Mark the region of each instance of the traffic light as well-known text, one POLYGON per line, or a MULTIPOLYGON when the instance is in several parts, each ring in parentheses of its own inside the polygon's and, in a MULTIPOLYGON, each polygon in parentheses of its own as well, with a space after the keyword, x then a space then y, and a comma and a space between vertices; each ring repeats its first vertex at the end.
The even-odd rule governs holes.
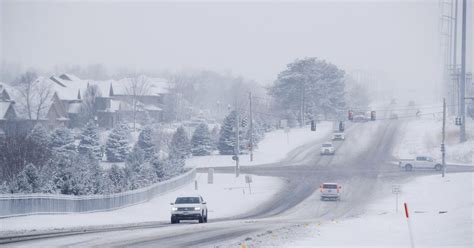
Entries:
POLYGON ((316 124, 314 120, 311 120, 311 131, 316 131, 316 124))
POLYGON ((344 132, 344 124, 341 120, 339 123, 339 130, 340 132, 344 132))
POLYGON ((348 113, 348 120, 353 120, 353 114, 352 110, 349 110, 348 113))
POLYGON ((371 121, 375 121, 376 119, 376 111, 372 111, 370 112, 371 120, 371 121))
POLYGON ((460 117, 456 117, 455 120, 455 125, 460 126, 462 125, 462 118, 460 117))

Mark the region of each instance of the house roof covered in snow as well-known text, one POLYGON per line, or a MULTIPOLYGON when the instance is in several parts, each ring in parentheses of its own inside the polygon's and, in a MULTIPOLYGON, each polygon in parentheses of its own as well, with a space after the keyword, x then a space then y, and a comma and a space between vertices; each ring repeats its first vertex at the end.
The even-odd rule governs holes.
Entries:
MULTIPOLYGON (((114 96, 121 95, 128 95, 127 90, 131 84, 131 79, 127 78, 119 80, 107 80, 103 81, 89 80, 83 80, 73 75, 67 74, 63 74, 59 76, 51 76, 49 79, 54 83, 53 87, 58 96, 62 100, 77 100, 84 96, 84 94, 87 88, 92 85, 97 85, 102 96, 109 96, 112 91, 114 96)), ((146 83, 147 89, 144 95, 149 96, 155 96, 167 93, 168 92, 166 80, 159 78, 151 78, 143 76, 141 77, 146 83)))

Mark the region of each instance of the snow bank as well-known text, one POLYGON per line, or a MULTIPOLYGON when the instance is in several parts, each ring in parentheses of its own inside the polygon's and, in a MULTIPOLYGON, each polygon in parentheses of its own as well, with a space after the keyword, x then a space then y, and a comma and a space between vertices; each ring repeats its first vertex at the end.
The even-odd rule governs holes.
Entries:
MULTIPOLYGON (((311 142, 321 140, 327 136, 332 132, 333 126, 333 122, 322 122, 317 124, 317 132, 311 132, 309 128, 310 127, 289 129, 291 130, 288 134, 283 130, 276 130, 265 134, 265 138, 258 144, 258 148, 254 152, 254 158, 253 162, 250 162, 250 154, 245 154, 240 156, 240 165, 256 165, 274 163, 284 159, 291 150, 311 142)), ((207 156, 193 157, 186 160, 186 167, 209 167, 232 166, 236 165, 231 155, 211 155, 207 156)))
POLYGON ((249 194, 248 184, 245 184, 245 175, 241 175, 238 179, 234 175, 222 174, 214 174, 214 184, 207 184, 207 174, 197 173, 198 188, 197 192, 194 188, 194 183, 187 184, 183 187, 171 192, 157 197, 149 202, 109 212, 104 212, 80 214, 52 215, 39 215, 0 219, 0 237, 2 233, 38 230, 57 229, 77 227, 96 226, 115 224, 123 224, 156 221, 169 221, 170 217, 170 202, 174 202, 175 198, 180 195, 193 194, 201 194, 208 204, 209 218, 210 223, 215 218, 229 217, 247 212, 264 203, 273 197, 283 186, 283 181, 278 178, 253 176, 253 182, 251 185, 252 194, 249 194))
MULTIPOLYGON (((428 155, 440 160, 441 158, 440 146, 442 138, 441 134, 442 126, 442 119, 439 117, 428 117, 428 116, 421 119, 406 121, 401 125, 399 133, 400 135, 398 143, 394 150, 393 155, 399 158, 412 158, 418 155, 428 155)), ((469 140, 463 143, 459 143, 459 127, 454 125, 452 118, 448 118, 446 130, 446 160, 448 164, 474 164, 474 121, 470 120, 466 121, 466 132, 469 140)))
POLYGON ((316 222, 309 222, 288 228, 281 229, 263 234, 246 243, 248 247, 410 247, 408 227, 403 209, 403 203, 408 202, 415 245, 417 247, 473 247, 474 221, 472 209, 474 202, 472 195, 474 191, 474 173, 448 174, 446 178, 442 178, 438 175, 421 177, 411 182, 401 186, 401 193, 399 201, 399 212, 395 210, 395 195, 391 195, 391 187, 385 188, 383 193, 386 197, 369 205, 366 213, 361 216, 344 219, 316 222))

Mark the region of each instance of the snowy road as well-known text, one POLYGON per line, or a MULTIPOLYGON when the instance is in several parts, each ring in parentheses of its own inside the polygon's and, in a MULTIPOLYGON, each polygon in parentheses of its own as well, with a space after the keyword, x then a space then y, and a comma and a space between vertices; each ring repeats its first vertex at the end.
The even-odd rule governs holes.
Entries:
MULTIPOLYGON (((231 218, 217 219, 211 219, 209 224, 194 224, 186 223, 175 225, 167 225, 163 223, 157 223, 154 228, 113 231, 38 240, 19 243, 17 245, 54 246, 97 246, 177 247, 225 245, 233 241, 258 233, 311 220, 329 220, 335 218, 356 215, 363 211, 366 204, 371 200, 375 187, 396 177, 415 176, 419 173, 405 173, 390 163, 394 138, 397 132, 397 122, 385 122, 381 121, 349 125, 346 133, 347 139, 343 142, 338 142, 335 156, 319 156, 319 144, 311 144, 303 146, 292 152, 290 157, 284 162, 271 165, 242 167, 242 173, 280 177, 288 181, 287 187, 280 192, 268 203, 249 213, 231 218), (318 189, 320 184, 328 181, 334 181, 343 184, 342 198, 341 202, 320 202, 318 189)), ((215 168, 216 172, 233 173, 233 168, 215 168)))

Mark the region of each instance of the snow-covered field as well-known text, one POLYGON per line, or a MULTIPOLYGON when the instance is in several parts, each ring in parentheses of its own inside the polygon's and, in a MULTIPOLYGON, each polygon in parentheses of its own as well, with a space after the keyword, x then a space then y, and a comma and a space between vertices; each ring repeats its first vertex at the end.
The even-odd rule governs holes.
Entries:
POLYGON ((399 197, 398 214, 396 210, 396 198, 391 192, 391 186, 383 189, 384 198, 368 205, 367 212, 359 216, 348 218, 306 223, 265 233, 244 242, 249 247, 410 247, 409 231, 403 208, 403 202, 408 203, 415 247, 473 247, 474 227, 474 174, 469 172, 464 174, 449 174, 443 179, 439 175, 422 177, 408 183, 401 185, 401 193, 399 197))
MULTIPOLYGON (((435 117, 431 116, 424 116, 423 118, 406 121, 402 123, 399 132, 401 135, 399 138, 398 143, 394 150, 393 155, 398 158, 413 158, 417 155, 428 155, 440 160, 441 156, 440 148, 441 140, 442 120, 439 116, 435 117)), ((459 127, 454 125, 452 118, 448 118, 446 129, 446 159, 447 163, 458 164, 474 164, 474 122, 472 119, 468 119, 466 123, 466 131, 469 141, 459 144, 459 127)))
POLYGON ((249 191, 248 184, 245 184, 245 174, 237 178, 233 175, 223 174, 214 174, 214 184, 207 184, 207 173, 197 173, 198 186, 198 190, 195 190, 194 183, 190 183, 176 190, 157 197, 149 202, 113 211, 105 212, 78 214, 54 215, 40 215, 0 219, 0 234, 10 232, 70 228, 76 227, 97 226, 116 224, 123 224, 156 221, 169 221, 171 208, 170 203, 175 201, 176 196, 190 194, 201 194, 208 204, 209 220, 211 223, 213 218, 229 217, 247 212, 271 199, 280 189, 285 184, 282 180, 272 177, 266 177, 252 176, 253 182, 251 186, 252 195, 249 191))
MULTIPOLYGON (((257 165, 277 162, 285 158, 290 151, 305 144, 319 140, 324 141, 323 138, 330 134, 333 128, 333 122, 322 122, 317 124, 317 132, 311 132, 309 127, 301 128, 292 128, 288 134, 282 129, 276 130, 265 134, 265 138, 258 144, 258 148, 254 152, 254 159, 251 163, 249 154, 240 155, 240 165, 257 165)), ((211 155, 209 156, 193 157, 186 160, 186 167, 210 167, 233 166, 236 164, 231 155, 211 155)))

